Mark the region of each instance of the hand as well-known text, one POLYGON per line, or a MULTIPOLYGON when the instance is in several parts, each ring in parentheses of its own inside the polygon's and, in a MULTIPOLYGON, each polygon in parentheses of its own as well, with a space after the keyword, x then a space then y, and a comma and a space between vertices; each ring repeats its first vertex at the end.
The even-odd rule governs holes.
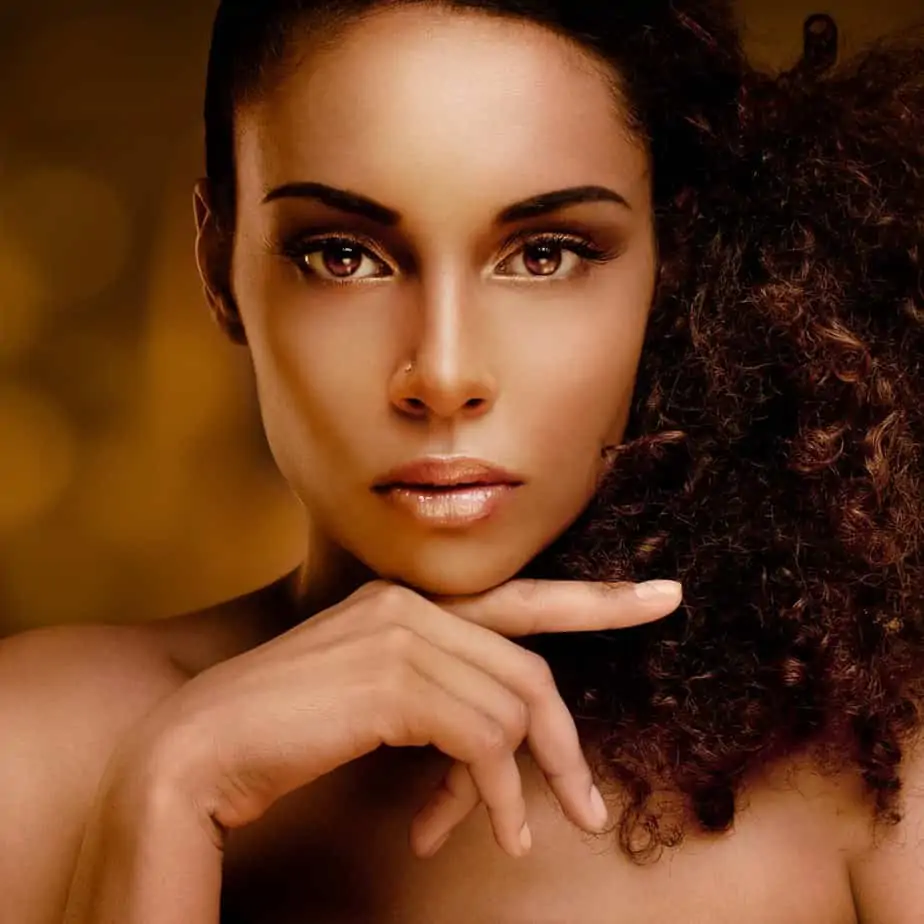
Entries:
POLYGON ((480 801, 485 802, 499 846, 515 857, 529 850, 522 785, 514 754, 525 739, 570 820, 587 830, 600 831, 604 823, 592 801, 592 779, 572 719, 557 690, 546 661, 509 639, 532 634, 617 628, 652 621, 674 610, 680 601, 680 585, 662 581, 640 586, 515 580, 478 596, 432 601, 408 589, 380 580, 365 585, 351 596, 261 646, 219 664, 193 678, 148 717, 140 740, 147 742, 144 771, 150 773, 153 764, 207 816, 219 840, 224 831, 257 821, 280 797, 385 744, 393 747, 433 745, 457 761, 435 803, 417 817, 411 833, 412 847, 423 856, 480 801))
MULTIPOLYGON (((675 581, 651 581, 642 585, 518 580, 484 594, 466 598, 430 598, 444 608, 469 621, 492 628, 510 638, 550 632, 574 631, 576 618, 584 632, 602 628, 624 627, 656 619, 673 611, 681 600, 681 586, 675 581), (622 597, 614 610, 611 597, 608 615, 604 617, 601 603, 608 593, 622 597), (587 595, 583 601, 574 597, 583 590, 587 595), (606 624, 593 625, 594 618, 606 620, 606 624)), ((451 833, 483 800, 466 763, 456 761, 427 805, 418 813, 412 824, 412 842, 423 846, 417 851, 425 856, 433 856, 448 839, 451 833)), ((535 739, 562 714, 557 708, 558 716, 550 716, 551 724, 539 725, 529 737, 534 755, 549 754, 543 769, 554 791, 559 792, 555 780, 566 778, 569 762, 573 766, 578 762, 574 752, 581 753, 576 730, 570 714, 564 709, 567 718, 557 723, 560 738, 550 739, 545 747, 535 747, 535 739)), ((591 784, 591 806, 583 812, 594 820, 590 825, 584 824, 590 831, 599 830, 607 823, 607 809, 598 790, 591 784)), ((578 779, 591 777, 586 765, 576 771, 578 779)), ((555 707, 564 706, 555 692, 555 707)), ((550 673, 545 679, 552 682, 550 673)))

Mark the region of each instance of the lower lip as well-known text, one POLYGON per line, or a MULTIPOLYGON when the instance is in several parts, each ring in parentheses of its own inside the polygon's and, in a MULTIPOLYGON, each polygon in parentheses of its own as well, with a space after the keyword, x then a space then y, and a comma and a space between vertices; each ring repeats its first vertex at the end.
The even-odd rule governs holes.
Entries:
POLYGON ((450 527, 467 525, 486 519, 492 515, 518 485, 512 484, 490 484, 447 489, 435 489, 430 487, 396 486, 388 488, 381 492, 388 501, 409 513, 416 519, 429 525, 450 527))

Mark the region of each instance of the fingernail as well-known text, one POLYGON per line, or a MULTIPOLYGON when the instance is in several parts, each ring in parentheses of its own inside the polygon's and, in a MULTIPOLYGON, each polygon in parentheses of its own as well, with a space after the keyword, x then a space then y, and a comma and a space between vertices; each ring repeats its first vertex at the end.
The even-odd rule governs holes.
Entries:
POLYGON ((635 588, 635 593, 643 601, 661 602, 671 598, 679 598, 682 589, 680 583, 668 580, 653 580, 638 584, 635 588))
POLYGON ((428 858, 434 855, 448 840, 451 832, 447 832, 438 839, 426 849, 424 856, 428 858))
POLYGON ((520 833, 520 845, 524 853, 530 850, 532 843, 532 839, 530 830, 528 824, 524 823, 520 833))
POLYGON ((609 822, 609 814, 606 805, 598 788, 594 784, 590 791, 590 802, 594 818, 600 827, 604 827, 609 822))

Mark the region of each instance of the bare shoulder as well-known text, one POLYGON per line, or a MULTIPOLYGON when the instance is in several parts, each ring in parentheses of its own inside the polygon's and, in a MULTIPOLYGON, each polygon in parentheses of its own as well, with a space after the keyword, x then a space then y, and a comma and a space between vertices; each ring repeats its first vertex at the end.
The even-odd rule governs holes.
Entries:
POLYGON ((924 906, 924 737, 907 748, 901 767, 902 788, 900 798, 901 820, 895 825, 872 828, 862 850, 852 858, 850 873, 861 924, 910 924, 921 921, 921 910, 924 906))
POLYGON ((277 584, 215 606, 152 623, 129 625, 87 625, 37 629, 0 640, 0 891, 4 915, 20 924, 47 924, 61 920, 86 821, 105 770, 118 744, 145 714, 201 671, 264 642, 274 631, 272 616, 277 584))
POLYGON ((21 924, 40 924, 60 920, 86 817, 106 765, 118 741, 149 709, 184 683, 189 677, 173 658, 161 635, 143 626, 88 625, 34 630, 0 640, 0 819, 0 885, 5 913, 21 924))

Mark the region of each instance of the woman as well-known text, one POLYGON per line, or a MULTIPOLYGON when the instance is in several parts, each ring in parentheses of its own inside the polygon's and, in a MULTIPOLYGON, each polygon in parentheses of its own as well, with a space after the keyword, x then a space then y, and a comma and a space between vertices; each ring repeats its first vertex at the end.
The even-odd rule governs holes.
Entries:
POLYGON ((924 772, 913 746, 922 684, 921 336, 922 56, 917 50, 872 52, 862 64, 820 84, 764 78, 747 69, 726 3, 714 2, 250 2, 225 0, 215 22, 206 105, 208 179, 197 187, 198 259, 209 302, 226 332, 250 349, 267 436, 279 467, 311 515, 310 554, 298 572, 243 599, 82 649, 112 653, 74 671, 81 653, 43 635, 5 645, 6 688, 20 696, 36 669, 91 673, 106 707, 86 712, 92 748, 68 782, 50 771, 36 784, 43 742, 75 734, 49 730, 56 700, 46 692, 13 749, 4 804, 24 859, 3 884, 22 921, 57 921, 67 891, 67 924, 219 921, 253 921, 576 921, 907 922, 924 903, 916 830, 924 814, 912 791, 924 772), (49 784, 68 846, 36 845, 49 784))

